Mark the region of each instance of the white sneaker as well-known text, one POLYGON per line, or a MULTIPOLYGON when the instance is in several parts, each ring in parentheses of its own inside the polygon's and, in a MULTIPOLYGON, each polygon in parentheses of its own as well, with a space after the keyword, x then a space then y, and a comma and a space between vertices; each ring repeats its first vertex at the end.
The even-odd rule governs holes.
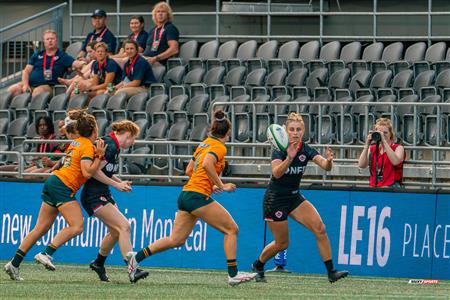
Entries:
POLYGON ((248 282, 252 280, 256 277, 257 273, 239 272, 238 272, 236 276, 232 277, 229 276, 228 279, 228 284, 231 286, 239 285, 239 284, 248 282))
POLYGON ((53 264, 52 262, 53 258, 49 255, 47 254, 40 253, 36 254, 34 258, 37 264, 38 263, 44 265, 44 266, 47 270, 54 271, 56 270, 56 268, 53 264))
POLYGON ((136 260, 136 252, 128 252, 126 257, 127 259, 128 272, 130 281, 133 283, 137 281, 135 277, 138 265, 138 263, 136 260))
POLYGON ((14 267, 10 260, 4 267, 5 272, 9 275, 11 280, 22 281, 24 280, 22 279, 24 278, 20 277, 19 271, 19 267, 14 267))

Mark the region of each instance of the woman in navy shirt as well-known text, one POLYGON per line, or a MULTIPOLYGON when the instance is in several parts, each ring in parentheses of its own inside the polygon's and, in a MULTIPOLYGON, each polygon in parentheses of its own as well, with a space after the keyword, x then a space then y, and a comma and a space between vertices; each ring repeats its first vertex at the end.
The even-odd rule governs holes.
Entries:
POLYGON ((148 87, 152 84, 156 82, 152 69, 149 63, 142 57, 138 53, 138 48, 139 46, 137 42, 133 40, 127 40, 123 43, 126 55, 127 53, 128 59, 124 66, 123 70, 122 81, 115 86, 116 93, 124 92, 130 97, 139 93, 143 92, 147 92, 148 87))

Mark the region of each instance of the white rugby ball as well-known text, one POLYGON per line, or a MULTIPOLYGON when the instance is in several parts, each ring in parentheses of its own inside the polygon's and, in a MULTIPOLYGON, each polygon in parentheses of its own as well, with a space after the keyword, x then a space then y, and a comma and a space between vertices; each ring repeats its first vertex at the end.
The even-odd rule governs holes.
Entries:
POLYGON ((287 133, 284 127, 277 124, 271 124, 267 129, 267 138, 274 148, 279 150, 282 151, 286 151, 289 145, 289 138, 287 133))

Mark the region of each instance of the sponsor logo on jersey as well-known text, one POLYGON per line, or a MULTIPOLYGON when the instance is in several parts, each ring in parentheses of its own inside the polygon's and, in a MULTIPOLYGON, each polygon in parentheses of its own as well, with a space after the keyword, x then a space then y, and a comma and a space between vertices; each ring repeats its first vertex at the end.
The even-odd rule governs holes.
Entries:
POLYGON ((109 163, 105 166, 105 170, 108 172, 114 172, 114 173, 118 171, 119 165, 117 164, 109 163))
POLYGON ((281 218, 283 216, 283 212, 281 211, 277 211, 276 213, 275 211, 275 215, 277 218, 281 218))
POLYGON ((204 143, 202 143, 198 146, 201 148, 207 148, 211 145, 204 143))
POLYGON ((304 162, 306 160, 306 156, 303 154, 302 154, 299 156, 299 160, 302 162, 304 162))
POLYGON ((296 166, 292 167, 291 165, 285 172, 285 174, 290 175, 294 175, 303 174, 305 169, 305 166, 296 166))

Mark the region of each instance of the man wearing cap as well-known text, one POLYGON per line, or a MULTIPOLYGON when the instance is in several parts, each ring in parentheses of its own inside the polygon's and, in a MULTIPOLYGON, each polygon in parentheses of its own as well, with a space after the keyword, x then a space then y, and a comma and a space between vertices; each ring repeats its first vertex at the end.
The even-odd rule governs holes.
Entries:
POLYGON ((94 31, 90 32, 87 36, 83 44, 82 50, 79 54, 77 58, 80 59, 84 58, 86 54, 86 47, 88 43, 93 42, 103 42, 107 44, 110 51, 110 54, 114 54, 116 50, 117 46, 117 42, 116 38, 112 32, 108 29, 106 25, 107 21, 107 15, 105 11, 101 9, 96 9, 92 14, 91 18, 92 26, 94 27, 94 31))

